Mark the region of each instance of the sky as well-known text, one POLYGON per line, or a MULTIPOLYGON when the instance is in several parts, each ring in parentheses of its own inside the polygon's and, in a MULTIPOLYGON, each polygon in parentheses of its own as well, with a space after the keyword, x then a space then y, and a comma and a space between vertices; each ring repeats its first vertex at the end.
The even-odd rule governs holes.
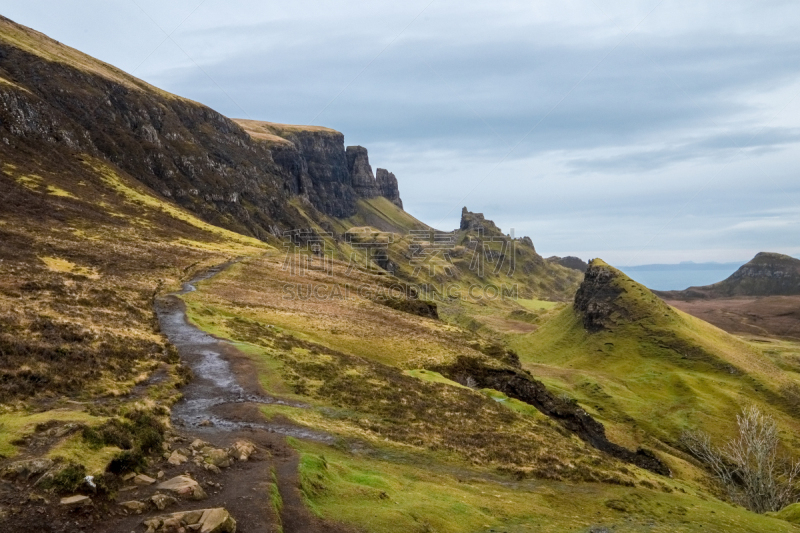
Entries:
POLYGON ((761 250, 800 256, 800 31, 800 1, 597 0, 497 1, 451 0, 364 1, 124 0, 0 0, 0 13, 171 92, 199 101, 231 117, 332 127, 344 133, 346 144, 367 146, 373 168, 386 168, 397 175, 406 211, 443 230, 457 227, 462 206, 484 214, 507 232, 531 236, 539 254, 599 258, 620 265, 690 261, 745 261, 761 250))

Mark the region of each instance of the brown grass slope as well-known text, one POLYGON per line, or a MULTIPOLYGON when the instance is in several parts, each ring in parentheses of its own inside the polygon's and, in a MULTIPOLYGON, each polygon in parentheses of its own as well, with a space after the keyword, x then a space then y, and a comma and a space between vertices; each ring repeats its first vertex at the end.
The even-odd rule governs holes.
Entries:
POLYGON ((286 167, 275 162, 268 147, 254 140, 237 124, 205 106, 161 91, 114 68, 5 18, 0 19, 0 141, 9 149, 47 154, 54 151, 64 155, 83 153, 108 161, 146 185, 162 197, 171 199, 211 223, 263 239, 270 238, 275 226, 294 228, 301 218, 288 201, 299 193, 297 182, 286 167))

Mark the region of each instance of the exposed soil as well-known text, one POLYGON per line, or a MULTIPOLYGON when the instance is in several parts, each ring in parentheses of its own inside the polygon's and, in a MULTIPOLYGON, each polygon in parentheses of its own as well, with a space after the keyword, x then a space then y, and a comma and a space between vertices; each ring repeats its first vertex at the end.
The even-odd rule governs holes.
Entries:
POLYGON ((777 337, 800 340, 800 296, 767 296, 765 297, 749 297, 687 300, 665 300, 668 304, 716 326, 730 333, 777 337))

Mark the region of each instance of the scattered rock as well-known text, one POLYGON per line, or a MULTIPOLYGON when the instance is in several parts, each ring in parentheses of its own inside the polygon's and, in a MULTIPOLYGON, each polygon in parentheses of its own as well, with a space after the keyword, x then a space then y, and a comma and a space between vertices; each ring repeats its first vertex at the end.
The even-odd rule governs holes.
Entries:
POLYGON ((251 455, 255 452, 256 448, 254 444, 248 441, 238 440, 231 447, 229 451, 230 456, 239 461, 247 461, 251 455))
POLYGON ((205 462, 211 464, 220 468, 227 468, 231 466, 232 461, 228 454, 225 450, 219 449, 211 449, 203 454, 205 458, 205 462))
POLYGON ((144 525, 148 526, 147 533, 164 533, 183 530, 196 531, 200 533, 236 533, 236 523, 225 508, 212 508, 208 509, 174 513, 145 520, 144 525))
POLYGON ((157 493, 150 497, 150 501, 155 505, 158 510, 163 511, 167 507, 177 503, 177 499, 171 496, 159 493, 157 493))
POLYGON ((142 486, 150 485, 156 482, 155 479, 143 474, 140 474, 134 477, 134 484, 142 486))
POLYGON ((197 481, 187 476, 177 476, 161 483, 156 487, 159 489, 169 491, 181 496, 196 500, 201 500, 207 498, 207 495, 197 481))
POLYGON ((203 463, 203 465, 204 469, 211 472, 215 474, 221 474, 221 472, 220 468, 212 464, 208 463, 203 463))
POLYGON ((196 439, 190 444, 190 448, 194 450, 200 450, 207 447, 211 447, 209 443, 200 439, 196 439))
POLYGON ((147 504, 143 502, 135 500, 131 500, 133 501, 128 501, 119 503, 119 505, 126 509, 135 513, 140 514, 147 510, 147 504))
POLYGON ((168 459, 168 463, 172 465, 180 465, 188 461, 188 457, 180 453, 176 450, 170 455, 168 459))
POLYGON ((127 482, 134 478, 136 475, 133 471, 122 476, 122 480, 127 482))
POLYGON ((91 505, 92 501, 88 496, 80 495, 76 495, 74 496, 61 498, 60 503, 61 506, 67 508, 74 508, 79 507, 85 505, 91 505))
POLYGON ((157 479, 162 479, 165 475, 164 471, 162 470, 160 470, 157 474, 157 479))
POLYGON ((211 420, 207 419, 199 423, 199 426, 202 427, 207 427, 214 426, 213 422, 211 420))

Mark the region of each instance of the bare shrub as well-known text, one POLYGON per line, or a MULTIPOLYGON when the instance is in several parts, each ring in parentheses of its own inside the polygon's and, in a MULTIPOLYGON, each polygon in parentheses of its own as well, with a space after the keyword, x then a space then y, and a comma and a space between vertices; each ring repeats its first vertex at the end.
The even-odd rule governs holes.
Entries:
POLYGON ((752 511, 759 513, 778 510, 798 500, 799 495, 795 483, 800 473, 800 464, 782 455, 779 450, 780 444, 776 422, 772 416, 762 413, 755 405, 743 410, 737 417, 738 434, 721 447, 714 446, 709 436, 702 432, 687 432, 682 435, 681 440, 688 450, 708 468, 727 492, 732 501, 752 511))

